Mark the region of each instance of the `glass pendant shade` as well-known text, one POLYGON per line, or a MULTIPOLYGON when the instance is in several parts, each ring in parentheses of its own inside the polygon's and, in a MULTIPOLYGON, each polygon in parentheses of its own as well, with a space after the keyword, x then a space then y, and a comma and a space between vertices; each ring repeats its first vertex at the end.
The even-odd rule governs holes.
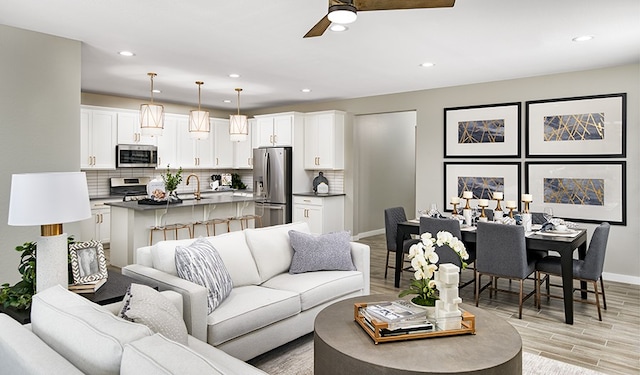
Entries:
POLYGON ((210 126, 209 111, 203 111, 200 109, 201 99, 201 86, 205 82, 199 81, 194 82, 198 85, 198 110, 194 110, 190 111, 189 120, 189 131, 191 138, 198 139, 208 139, 210 132, 210 126))
POLYGON ((247 116, 243 115, 230 115, 230 138, 232 142, 237 142, 246 141, 248 137, 248 125, 247 116))
POLYGON ((142 104, 140 107, 140 122, 141 134, 144 135, 155 136, 162 135, 162 131, 164 127, 164 106, 155 104, 153 102, 153 78, 158 75, 155 73, 148 73, 151 83, 151 103, 147 104, 142 104))

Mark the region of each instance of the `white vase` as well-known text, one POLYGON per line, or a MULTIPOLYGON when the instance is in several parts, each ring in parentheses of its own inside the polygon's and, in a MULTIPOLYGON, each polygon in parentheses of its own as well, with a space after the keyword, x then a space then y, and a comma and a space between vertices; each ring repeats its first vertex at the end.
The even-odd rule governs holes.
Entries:
POLYGON ((426 317, 429 318, 435 318, 436 312, 436 306, 426 306, 417 304, 412 301, 410 301, 412 305, 413 305, 420 308, 425 310, 426 312, 426 317))

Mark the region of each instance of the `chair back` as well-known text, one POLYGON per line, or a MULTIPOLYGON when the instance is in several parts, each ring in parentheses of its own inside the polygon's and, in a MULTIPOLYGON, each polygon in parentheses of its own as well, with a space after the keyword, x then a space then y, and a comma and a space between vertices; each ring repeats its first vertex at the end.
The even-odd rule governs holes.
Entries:
POLYGON ((576 276, 585 279, 596 281, 600 278, 602 274, 606 250, 610 228, 610 224, 605 222, 600 224, 595 230, 593 234, 585 257, 579 268, 576 276))
POLYGON ((477 224, 476 241, 476 268, 478 272, 523 279, 532 273, 534 269, 534 263, 529 263, 527 259, 527 253, 524 227, 520 226, 480 222, 477 224))
POLYGON ((388 208, 384 210, 385 230, 385 234, 387 245, 387 249, 391 251, 396 251, 397 229, 398 223, 402 222, 407 221, 406 215, 403 207, 394 207, 392 208, 388 208))
POLYGON ((439 231, 447 231, 451 233, 456 238, 461 239, 461 234, 460 225, 458 220, 427 217, 422 216, 424 217, 420 217, 420 228, 419 232, 420 234, 428 232, 431 233, 434 238, 436 235, 439 231))

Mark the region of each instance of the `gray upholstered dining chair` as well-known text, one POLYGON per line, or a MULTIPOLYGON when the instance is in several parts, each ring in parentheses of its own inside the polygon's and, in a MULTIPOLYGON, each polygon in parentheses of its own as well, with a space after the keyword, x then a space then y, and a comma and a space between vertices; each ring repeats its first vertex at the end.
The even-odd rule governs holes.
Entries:
POLYGON ((488 287, 492 290, 498 290, 495 278, 506 278, 519 281, 519 292, 507 290, 501 290, 510 293, 517 293, 519 297, 519 311, 518 316, 521 320, 523 302, 536 293, 539 284, 534 285, 535 289, 524 297, 524 280, 534 273, 536 261, 528 257, 527 252, 524 228, 521 226, 479 222, 477 226, 476 241, 476 263, 475 302, 478 307, 480 291, 488 287), (491 276, 491 282, 482 288, 481 279, 482 274, 491 276))
MULTIPOLYGON (((447 219, 427 217, 420 217, 420 234, 430 232, 434 238, 439 231, 447 231, 460 240, 462 239, 460 225, 458 220, 447 219)), ((451 263, 457 266, 462 270, 462 263, 459 256, 448 246, 436 247, 436 252, 439 258, 438 264, 445 263, 451 263)), ((469 258, 465 262, 470 266, 475 260, 476 253, 474 248, 476 247, 465 244, 469 258)), ((460 288, 469 285, 475 281, 475 275, 471 280, 464 282, 460 280, 460 288)))
MULTIPOLYGON (((598 319, 602 321, 601 309, 600 305, 599 296, 601 293, 604 307, 606 311, 606 300, 602 275, 604 262, 610 227, 610 223, 601 223, 595 230, 590 241, 587 252, 583 260, 573 259, 573 278, 581 281, 592 282, 594 291, 578 289, 577 290, 595 293, 595 302, 581 299, 574 299, 577 301, 597 305, 598 319), (598 281, 600 281, 601 291, 598 290, 598 281)), ((550 255, 536 262, 536 281, 539 286, 541 274, 561 276, 561 262, 558 256, 550 255)), ((549 281, 546 282, 546 297, 553 297, 562 298, 562 296, 550 295, 549 281)), ((536 297, 538 307, 540 310, 540 290, 538 289, 536 297)))
MULTIPOLYGON (((389 265, 389 257, 391 252, 397 252, 397 228, 398 224, 407 220, 405 212, 403 207, 394 207, 392 208, 388 208, 384 210, 385 234, 387 246, 387 250, 385 266, 385 280, 387 277, 388 269, 390 268, 395 269, 395 267, 389 265)), ((411 244, 415 242, 410 239, 404 239, 403 243, 404 245, 402 251, 408 254, 408 250, 411 244)), ((404 269, 410 268, 408 267, 404 269)))

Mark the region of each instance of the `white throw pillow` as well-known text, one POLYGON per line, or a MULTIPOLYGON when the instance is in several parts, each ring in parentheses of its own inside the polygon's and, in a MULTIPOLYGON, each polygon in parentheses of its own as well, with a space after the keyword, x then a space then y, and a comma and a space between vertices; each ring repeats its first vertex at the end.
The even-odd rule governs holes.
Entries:
POLYGON ((173 240, 161 241, 155 244, 151 248, 151 255, 154 268, 177 277, 177 272, 175 262, 175 252, 176 246, 187 246, 195 241, 192 239, 184 239, 180 240, 173 240))
POLYGON ((133 283, 130 286, 123 300, 123 307, 118 316, 132 322, 143 324, 148 327, 154 332, 163 334, 167 338, 186 345, 188 337, 187 329, 181 314, 171 301, 154 289, 145 285, 133 283))

